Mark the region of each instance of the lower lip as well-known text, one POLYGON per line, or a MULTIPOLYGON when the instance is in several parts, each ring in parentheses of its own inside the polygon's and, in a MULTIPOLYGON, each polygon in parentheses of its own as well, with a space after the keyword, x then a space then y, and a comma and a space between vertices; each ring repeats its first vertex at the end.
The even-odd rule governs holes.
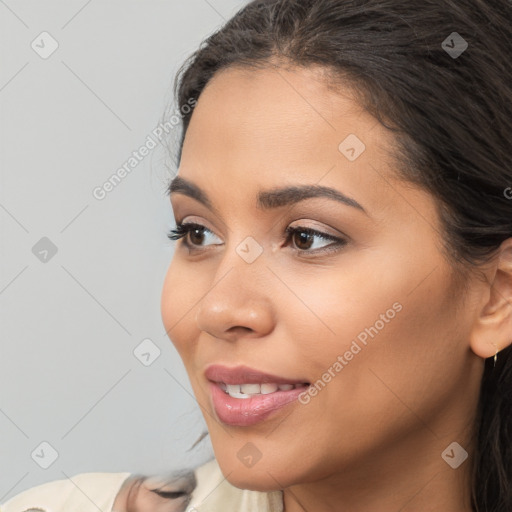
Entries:
POLYGON ((218 417, 223 423, 234 426, 248 426, 253 425, 265 419, 274 412, 280 409, 291 402, 295 402, 301 393, 305 392, 309 388, 306 386, 292 389, 288 391, 278 391, 267 394, 254 395, 249 398, 233 398, 222 390, 218 384, 210 382, 210 389, 212 396, 214 407, 218 417))

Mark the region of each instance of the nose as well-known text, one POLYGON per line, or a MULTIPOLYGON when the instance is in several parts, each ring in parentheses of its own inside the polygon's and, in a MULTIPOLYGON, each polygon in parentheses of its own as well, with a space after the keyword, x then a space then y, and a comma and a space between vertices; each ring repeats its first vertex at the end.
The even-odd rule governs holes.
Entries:
POLYGON ((195 317, 198 328, 216 338, 233 341, 241 337, 262 337, 273 331, 275 320, 275 313, 270 297, 271 289, 272 273, 266 266, 262 257, 249 265, 233 251, 234 255, 224 259, 222 264, 217 267, 217 272, 209 290, 197 306, 195 317))

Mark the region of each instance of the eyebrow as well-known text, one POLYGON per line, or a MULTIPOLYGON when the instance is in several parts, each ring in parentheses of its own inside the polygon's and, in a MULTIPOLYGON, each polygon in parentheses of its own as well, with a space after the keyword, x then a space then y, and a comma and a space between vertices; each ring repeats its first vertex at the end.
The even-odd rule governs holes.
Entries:
MULTIPOLYGON (((316 185, 297 185, 280 188, 260 191, 257 198, 257 204, 260 209, 272 209, 294 204, 307 199, 321 197, 331 199, 339 202, 345 205, 353 207, 368 215, 363 206, 354 199, 333 188, 316 185)), ((180 193, 194 199, 203 204, 212 211, 216 211, 211 201, 205 192, 197 185, 180 176, 176 176, 170 183, 167 189, 168 195, 175 193, 180 193)))

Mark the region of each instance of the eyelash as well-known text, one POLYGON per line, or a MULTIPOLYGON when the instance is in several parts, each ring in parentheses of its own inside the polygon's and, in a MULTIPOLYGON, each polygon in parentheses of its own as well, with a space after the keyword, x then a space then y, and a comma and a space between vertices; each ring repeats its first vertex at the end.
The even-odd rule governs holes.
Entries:
MULTIPOLYGON (((294 248, 295 251, 301 253, 310 253, 314 254, 335 252, 339 250, 348 243, 346 240, 306 227, 296 226, 298 227, 287 227, 285 231, 287 235, 285 240, 287 244, 295 233, 306 233, 310 235, 316 236, 324 240, 331 240, 333 243, 325 247, 313 250, 296 249, 294 248)), ((185 237, 184 244, 189 250, 200 250, 197 245, 190 244, 185 238, 189 233, 195 229, 214 234, 207 227, 194 223, 177 223, 176 229, 171 229, 167 235, 170 240, 178 240, 185 237)))
POLYGON ((154 489, 150 491, 152 492, 163 498, 168 499, 174 499, 179 498, 188 494, 182 491, 161 491, 158 489, 154 489))

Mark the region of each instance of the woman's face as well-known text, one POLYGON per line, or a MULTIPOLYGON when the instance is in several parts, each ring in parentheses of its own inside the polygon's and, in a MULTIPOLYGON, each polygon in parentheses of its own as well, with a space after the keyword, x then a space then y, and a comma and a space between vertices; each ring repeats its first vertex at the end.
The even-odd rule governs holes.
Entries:
MULTIPOLYGON (((277 489, 346 472, 364 477, 381 466, 416 461, 437 470, 451 470, 440 455, 453 440, 464 446, 482 374, 482 360, 471 352, 468 340, 474 307, 459 309, 461 299, 452 281, 453 271, 441 253, 440 225, 432 196, 393 177, 394 164, 388 152, 392 142, 391 135, 342 90, 340 95, 329 90, 313 68, 249 70, 231 68, 218 73, 200 96, 185 139, 178 176, 200 188, 209 205, 180 186, 170 196, 176 221, 204 226, 177 243, 162 291, 162 316, 166 328, 183 361, 197 400, 206 420, 217 459, 225 476, 236 486, 259 490, 277 489), (212 385, 204 372, 212 363, 231 367, 243 365, 290 380, 312 384, 307 392, 256 421, 222 421, 247 398, 219 398, 219 411, 213 406, 212 385), (316 187, 328 187, 358 203, 337 200, 334 195, 303 198, 298 192, 278 197, 276 191, 288 187, 304 187, 310 192, 316 187), (289 237, 286 228, 301 228, 289 237), (304 229, 314 230, 321 234, 308 234, 304 229)), ((261 397, 253 397, 253 410, 263 407, 261 397)))

